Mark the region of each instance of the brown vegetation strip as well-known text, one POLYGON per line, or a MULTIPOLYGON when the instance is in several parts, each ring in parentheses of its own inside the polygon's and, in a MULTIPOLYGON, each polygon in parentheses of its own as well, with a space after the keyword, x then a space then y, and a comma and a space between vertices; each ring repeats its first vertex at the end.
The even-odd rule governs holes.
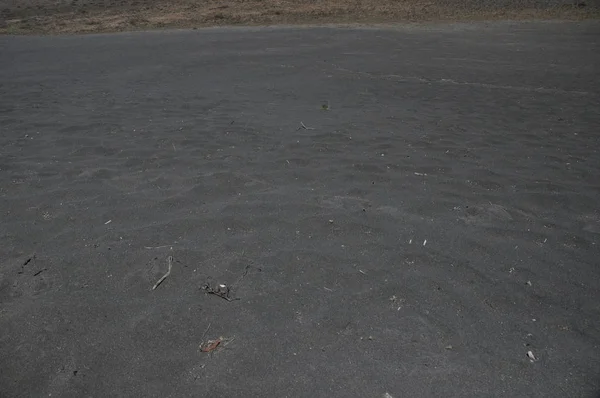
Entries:
POLYGON ((61 34, 124 31, 163 28, 187 28, 229 25, 252 25, 346 23, 379 23, 433 21, 458 21, 511 19, 515 20, 532 19, 581 19, 598 18, 600 10, 583 2, 545 8, 540 8, 539 4, 528 0, 482 3, 487 0, 467 0, 459 2, 446 0, 423 1, 407 0, 402 1, 386 0, 348 0, 300 1, 259 0, 207 1, 177 0, 169 2, 161 2, 154 0, 60 0, 56 2, 45 0, 0 0, 0 34, 61 34))

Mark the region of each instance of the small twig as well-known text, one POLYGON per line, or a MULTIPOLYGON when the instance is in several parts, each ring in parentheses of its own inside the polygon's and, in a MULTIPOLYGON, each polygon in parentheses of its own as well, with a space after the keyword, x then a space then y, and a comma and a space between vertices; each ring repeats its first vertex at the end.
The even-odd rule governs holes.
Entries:
POLYGON ((239 298, 233 298, 233 299, 223 294, 211 290, 205 289, 207 292, 207 294, 210 294, 215 295, 225 300, 230 301, 239 300, 239 298))
POLYGON ((243 273, 238 279, 232 286, 233 287, 237 286, 240 281, 247 275, 251 267, 250 265, 247 265, 243 273))
POLYGON ((153 287, 152 290, 154 290, 170 275, 172 267, 173 259, 172 255, 167 257, 168 265, 168 270, 156 283, 153 287))
POLYGON ((302 129, 300 128, 307 130, 313 130, 315 129, 311 127, 307 127, 303 122, 300 122, 300 127, 297 129, 302 129))
POLYGON ((207 328, 203 334, 200 340, 202 343, 203 341, 203 340, 211 326, 211 324, 210 322, 207 328))
POLYGON ((239 300, 239 298, 231 298, 230 295, 231 291, 230 287, 229 287, 225 285, 219 285, 216 289, 211 286, 210 283, 207 283, 201 288, 207 292, 207 294, 211 294, 221 298, 228 301, 232 301, 239 300))
POLYGON ((166 247, 170 247, 172 245, 162 245, 160 246, 153 247, 147 246, 144 247, 147 249, 157 249, 166 247))
POLYGON ((208 294, 212 294, 222 298, 228 301, 240 300, 238 298, 234 299, 218 294, 214 292, 208 292, 208 294))

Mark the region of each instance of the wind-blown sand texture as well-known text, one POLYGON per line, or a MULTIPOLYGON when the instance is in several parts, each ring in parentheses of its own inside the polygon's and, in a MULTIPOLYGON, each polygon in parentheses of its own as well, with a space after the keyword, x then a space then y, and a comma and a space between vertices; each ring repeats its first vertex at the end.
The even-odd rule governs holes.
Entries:
POLYGON ((390 29, 219 29, 63 37, 0 37, 0 397, 166 396, 239 397, 519 397, 595 397, 598 391, 600 329, 599 204, 600 199, 598 23, 507 23, 419 26, 390 29), (155 290, 151 289, 168 270, 167 256, 173 256, 172 271, 155 290), (229 301, 202 288, 208 285, 231 296, 229 301))

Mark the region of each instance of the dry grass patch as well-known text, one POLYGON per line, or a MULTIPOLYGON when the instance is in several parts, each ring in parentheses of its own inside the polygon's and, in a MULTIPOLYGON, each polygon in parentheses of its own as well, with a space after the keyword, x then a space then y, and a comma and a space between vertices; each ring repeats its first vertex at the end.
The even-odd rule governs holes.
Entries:
POLYGON ((510 19, 516 20, 531 19, 580 19, 599 18, 600 8, 583 3, 554 6, 543 8, 537 2, 521 0, 500 2, 488 0, 443 1, 387 0, 354 0, 338 1, 332 0, 316 1, 302 0, 296 1, 258 0, 206 1, 176 0, 169 2, 130 0, 61 0, 53 2, 46 0, 0 0, 0 33, 9 34, 53 34, 107 32, 164 28, 188 28, 210 26, 233 25, 315 24, 330 23, 379 23, 402 22, 487 20, 510 19))

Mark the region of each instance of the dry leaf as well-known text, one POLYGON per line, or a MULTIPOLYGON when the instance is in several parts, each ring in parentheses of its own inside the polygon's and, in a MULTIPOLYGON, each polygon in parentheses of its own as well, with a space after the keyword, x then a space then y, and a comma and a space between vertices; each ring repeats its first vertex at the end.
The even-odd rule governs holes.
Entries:
POLYGON ((220 344, 223 340, 219 338, 220 339, 213 340, 209 340, 205 343, 201 344, 200 348, 202 352, 211 352, 215 350, 220 344))

